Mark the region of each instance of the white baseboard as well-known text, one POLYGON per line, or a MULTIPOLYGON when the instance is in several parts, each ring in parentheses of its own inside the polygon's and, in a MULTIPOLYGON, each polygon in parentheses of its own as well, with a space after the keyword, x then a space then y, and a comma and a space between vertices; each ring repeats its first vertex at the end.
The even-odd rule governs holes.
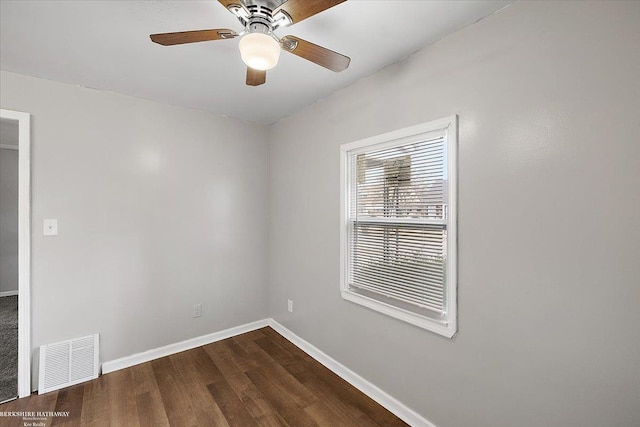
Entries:
POLYGON ((105 374, 122 369, 143 363, 208 344, 268 326, 270 318, 257 321, 221 331, 197 337, 180 342, 160 347, 110 361, 102 363, 102 374, 105 374))
POLYGON ((102 363, 102 374, 105 374, 208 344, 268 326, 272 327, 278 333, 336 374, 395 415, 413 427, 436 427, 434 424, 381 389, 292 332, 273 319, 269 318, 236 327, 190 339, 110 361, 102 363))
POLYGON ((18 290, 15 290, 11 291, 1 291, 0 293, 0 297, 15 296, 19 294, 19 292, 18 290))
POLYGON ((277 332, 316 360, 385 408, 411 426, 416 427, 436 427, 434 424, 375 385, 340 363, 308 342, 298 336, 273 319, 269 319, 269 325, 277 332))

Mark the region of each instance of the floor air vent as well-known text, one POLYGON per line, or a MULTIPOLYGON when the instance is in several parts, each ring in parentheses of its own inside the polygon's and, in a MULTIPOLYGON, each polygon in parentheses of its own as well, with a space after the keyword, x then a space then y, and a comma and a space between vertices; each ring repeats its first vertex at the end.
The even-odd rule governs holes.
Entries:
POLYGON ((41 394, 97 378, 99 366, 99 334, 88 336, 67 341, 45 345, 40 347, 39 383, 38 394, 41 394))

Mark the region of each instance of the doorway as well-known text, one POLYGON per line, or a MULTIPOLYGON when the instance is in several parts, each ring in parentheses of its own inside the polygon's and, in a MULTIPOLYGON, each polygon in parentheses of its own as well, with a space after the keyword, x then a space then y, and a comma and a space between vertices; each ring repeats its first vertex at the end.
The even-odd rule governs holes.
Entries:
POLYGON ((25 113, 1 109, 0 114, 0 403, 30 394, 30 312, 30 115, 25 113))

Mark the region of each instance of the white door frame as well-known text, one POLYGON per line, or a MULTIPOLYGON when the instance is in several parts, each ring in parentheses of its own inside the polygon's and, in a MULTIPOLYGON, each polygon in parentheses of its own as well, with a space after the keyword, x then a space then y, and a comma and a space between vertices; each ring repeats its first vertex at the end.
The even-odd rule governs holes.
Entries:
POLYGON ((31 358, 30 333, 30 223, 30 114, 11 110, 0 109, 0 118, 18 121, 19 155, 18 224, 18 299, 19 303, 18 310, 18 392, 19 398, 31 395, 31 358))

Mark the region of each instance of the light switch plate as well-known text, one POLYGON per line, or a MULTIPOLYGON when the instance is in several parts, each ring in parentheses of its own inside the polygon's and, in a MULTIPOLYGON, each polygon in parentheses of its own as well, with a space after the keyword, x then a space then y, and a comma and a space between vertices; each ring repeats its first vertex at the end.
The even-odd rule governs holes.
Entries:
POLYGON ((46 236, 56 236, 58 233, 58 226, 57 219, 47 219, 43 220, 43 235, 46 236))
POLYGON ((202 304, 197 304, 193 305, 193 318, 197 318, 202 316, 202 304))

